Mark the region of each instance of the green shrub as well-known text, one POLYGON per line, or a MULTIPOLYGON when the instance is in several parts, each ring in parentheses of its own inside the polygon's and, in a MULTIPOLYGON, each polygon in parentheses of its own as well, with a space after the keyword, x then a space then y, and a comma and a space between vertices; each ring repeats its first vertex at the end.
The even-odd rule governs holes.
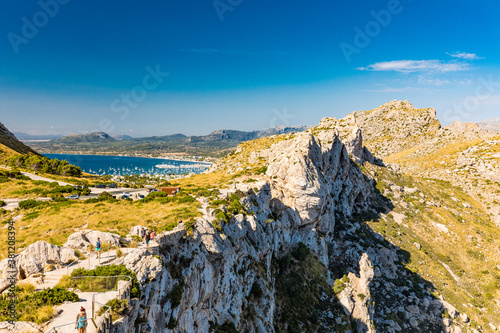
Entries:
MULTIPOLYGON (((127 312, 128 302, 127 300, 121 300, 116 298, 107 302, 105 305, 111 307, 111 313, 114 321, 115 320, 117 316, 122 316, 127 312)), ((104 306, 96 313, 100 316, 105 313, 108 309, 109 308, 104 306)))
POLYGON ((24 209, 29 209, 37 207, 39 204, 39 202, 33 199, 27 199, 29 200, 20 201, 18 205, 19 205, 19 208, 24 209))
POLYGON ((132 280, 131 298, 136 298, 140 297, 140 287, 136 278, 135 273, 126 268, 125 265, 111 265, 109 266, 99 266, 92 270, 88 270, 81 268, 76 269, 71 273, 71 277, 84 276, 117 276, 121 275, 130 276, 132 280))
MULTIPOLYGON (((9 165, 15 167, 22 167, 37 171, 41 171, 47 173, 61 175, 73 176, 77 177, 81 176, 82 172, 81 168, 70 164, 65 160, 52 159, 39 155, 22 154, 24 155, 15 155, 10 157, 6 162, 9 165)), ((29 179, 29 177, 16 175, 15 178, 18 179, 29 179)))
POLYGON ((6 205, 5 201, 0 200, 0 207, 6 206, 6 205))
MULTIPOLYGON (((80 300, 77 294, 68 291, 62 288, 57 287, 45 289, 38 292, 34 292, 34 288, 28 285, 26 286, 16 286, 16 291, 17 297, 16 302, 16 320, 23 321, 31 321, 40 324, 52 318, 54 313, 53 306, 61 304, 66 301, 76 302, 80 300)), ((11 303, 7 295, 2 295, 0 298, 0 321, 6 321, 10 320, 8 308, 11 303)))
POLYGON ((301 241, 298 245, 298 248, 294 251, 292 252, 292 256, 296 259, 300 261, 302 261, 309 255, 310 251, 309 248, 303 243, 301 241))
POLYGON ((194 231, 196 222, 197 221, 193 218, 184 223, 186 232, 188 235, 192 235, 194 231))
POLYGON ((250 291, 250 296, 257 300, 261 298, 263 295, 263 291, 259 284, 255 281, 252 286, 251 290, 250 291))
POLYGON ((174 285, 172 289, 167 295, 168 299, 172 300, 171 301, 172 308, 175 308, 179 306, 181 302, 184 290, 184 283, 182 282, 174 285))
POLYGON ((238 331, 234 323, 226 321, 225 323, 221 325, 214 323, 210 321, 209 324, 210 324, 209 331, 211 333, 238 333, 238 331))

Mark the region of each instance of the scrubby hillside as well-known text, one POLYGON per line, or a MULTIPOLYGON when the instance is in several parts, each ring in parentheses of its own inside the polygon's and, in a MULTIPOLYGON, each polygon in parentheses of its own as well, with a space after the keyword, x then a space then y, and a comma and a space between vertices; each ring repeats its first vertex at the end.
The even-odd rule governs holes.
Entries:
POLYGON ((21 154, 38 154, 27 146, 21 142, 0 122, 0 158, 4 158, 18 153, 21 154))
POLYGON ((401 168, 405 173, 413 176, 434 178, 448 181, 457 186, 480 202, 490 215, 493 221, 500 227, 500 134, 483 129, 475 123, 465 123, 455 122, 448 126, 442 127, 438 120, 434 109, 416 109, 408 101, 392 101, 374 110, 354 112, 345 118, 340 120, 330 118, 324 119, 317 128, 329 128, 340 127, 340 131, 344 128, 358 127, 362 132, 364 143, 368 149, 378 157, 383 158, 385 162, 401 168))

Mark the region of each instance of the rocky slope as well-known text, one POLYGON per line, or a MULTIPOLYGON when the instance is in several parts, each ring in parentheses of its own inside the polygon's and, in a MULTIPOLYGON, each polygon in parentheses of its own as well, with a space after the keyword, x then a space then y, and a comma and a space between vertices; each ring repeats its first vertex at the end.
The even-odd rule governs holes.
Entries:
POLYGON ((383 158, 385 162, 400 168, 406 173, 413 176, 435 178, 449 181, 463 189, 484 205, 496 223, 500 226, 500 134, 496 132, 487 130, 475 123, 465 123, 455 122, 443 128, 439 122, 434 109, 417 109, 407 101, 392 101, 370 111, 361 111, 355 112, 343 119, 325 118, 317 128, 318 130, 338 127, 343 128, 359 127, 362 131, 365 145, 375 156, 383 158))
POLYGON ((13 134, 0 122, 0 157, 6 157, 16 153, 25 154, 38 154, 26 145, 25 145, 16 138, 14 134, 13 134))
MULTIPOLYGON (((221 196, 239 195, 249 214, 237 214, 225 223, 210 210, 197 223, 192 236, 179 244, 164 244, 167 268, 152 289, 161 290, 148 305, 141 318, 147 320, 147 329, 159 330, 165 325, 174 332, 200 331, 235 328, 242 332, 298 331, 339 332, 462 332, 462 327, 471 320, 438 294, 433 283, 405 267, 410 261, 409 253, 392 244, 379 233, 374 232, 368 221, 393 219, 386 214, 395 208, 391 201, 379 193, 374 176, 368 170, 364 173, 349 157, 349 152, 359 161, 374 159, 363 147, 359 131, 352 130, 352 141, 341 142, 339 134, 334 131, 331 137, 326 129, 317 135, 310 131, 287 137, 260 151, 254 159, 265 162, 266 167, 250 185, 241 184, 222 191, 221 196), (173 302, 170 291, 182 289, 182 299, 173 302)), ((235 172, 249 169, 243 165, 235 167, 223 163, 213 168, 235 172)), ((243 147, 235 156, 246 154, 243 147)), ((417 189, 409 188, 408 193, 417 193, 417 189)))

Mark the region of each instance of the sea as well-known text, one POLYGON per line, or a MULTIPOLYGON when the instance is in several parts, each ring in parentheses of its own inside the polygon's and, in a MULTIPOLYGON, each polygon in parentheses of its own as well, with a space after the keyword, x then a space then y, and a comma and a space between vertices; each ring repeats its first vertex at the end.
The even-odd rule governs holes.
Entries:
POLYGON ((67 160, 70 164, 78 166, 85 172, 98 175, 110 175, 114 176, 135 175, 148 175, 152 176, 159 175, 179 175, 191 173, 199 174, 207 169, 210 165, 209 163, 197 162, 174 160, 162 158, 149 158, 121 156, 95 155, 65 154, 44 154, 47 158, 62 160, 67 160))

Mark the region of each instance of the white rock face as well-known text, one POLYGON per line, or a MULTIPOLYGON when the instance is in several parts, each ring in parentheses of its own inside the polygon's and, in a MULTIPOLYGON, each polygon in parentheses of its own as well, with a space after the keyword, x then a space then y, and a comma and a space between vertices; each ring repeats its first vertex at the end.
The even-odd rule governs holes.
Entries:
MULTIPOLYGON (((18 255, 17 260, 18 277, 22 279, 26 278, 33 274, 58 268, 62 265, 73 260, 77 259, 75 251, 68 248, 62 248, 58 246, 52 245, 44 241, 37 241, 29 246, 22 252, 18 255)), ((6 258, 0 265, 5 265, 7 260, 6 258)), ((2 278, 6 278, 3 275, 2 278)))
POLYGON ((95 246, 97 242, 97 239, 100 238, 101 242, 101 244, 108 243, 110 247, 111 246, 119 245, 120 241, 124 241, 124 239, 119 236, 119 235, 111 233, 93 230, 85 234, 85 235, 89 242, 95 246))
POLYGON ((148 254, 146 249, 137 249, 130 252, 125 255, 125 256, 115 263, 116 265, 123 264, 129 269, 135 272, 137 279, 140 284, 146 284, 146 281, 151 280, 156 278, 158 274, 162 271, 162 265, 159 259, 148 254))
POLYGON ((149 228, 138 225, 131 228, 131 230, 129 234, 131 236, 137 236, 142 237, 142 236, 141 232, 143 228, 144 229, 147 231, 149 231, 149 228))
POLYGON ((62 246, 65 247, 75 249, 86 249, 90 245, 96 246, 97 240, 99 237, 103 246, 104 246, 104 243, 108 243, 110 247, 111 246, 119 245, 120 243, 124 243, 127 241, 116 234, 105 232, 93 230, 84 230, 77 232, 70 235, 67 242, 62 246))

